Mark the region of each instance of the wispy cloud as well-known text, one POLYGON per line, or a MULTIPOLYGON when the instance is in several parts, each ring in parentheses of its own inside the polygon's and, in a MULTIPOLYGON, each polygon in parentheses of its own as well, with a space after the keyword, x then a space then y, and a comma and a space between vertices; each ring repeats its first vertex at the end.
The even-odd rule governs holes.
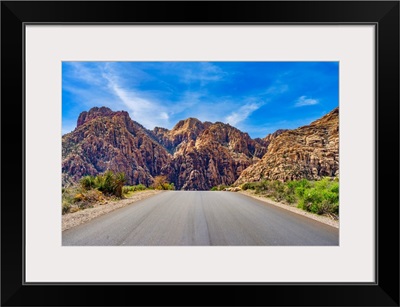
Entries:
POLYGON ((179 120, 194 117, 204 121, 229 123, 243 131, 249 132, 253 137, 262 136, 274 129, 290 127, 298 120, 319 114, 323 108, 332 108, 337 105, 338 73, 337 65, 304 63, 246 62, 63 62, 63 133, 72 130, 80 113, 96 106, 106 106, 115 111, 122 110, 128 111, 132 119, 149 129, 159 126, 171 129, 179 120), (288 120, 288 125, 281 120, 288 120), (303 107, 317 105, 314 107, 303 107))
POLYGON ((186 68, 182 76, 182 82, 189 84, 195 82, 199 82, 202 86, 207 84, 207 83, 219 81, 223 79, 228 74, 221 69, 217 66, 207 62, 196 63, 193 67, 186 68))
POLYGON ((261 102, 251 102, 246 104, 241 107, 236 111, 233 112, 225 118, 226 122, 232 125, 236 125, 241 122, 247 119, 253 112, 257 110, 262 106, 265 104, 261 102))
POLYGON ((299 97, 295 104, 295 107, 299 107, 306 106, 315 105, 319 103, 319 99, 307 98, 307 96, 302 96, 300 97, 299 97))
POLYGON ((289 87, 287 77, 287 76, 291 74, 289 72, 286 72, 279 74, 269 87, 267 88, 266 93, 266 94, 273 95, 279 95, 284 93, 288 91, 289 89, 289 87))
POLYGON ((121 77, 113 70, 111 65, 107 65, 104 69, 102 76, 108 81, 108 86, 113 93, 121 100, 134 120, 139 122, 147 128, 151 129, 157 126, 162 126, 164 127, 169 125, 169 115, 165 107, 160 102, 155 100, 154 97, 146 97, 145 93, 142 92, 133 88, 128 89, 121 85, 121 77))
POLYGON ((98 68, 100 67, 96 64, 87 65, 87 63, 77 62, 68 62, 69 68, 69 78, 73 78, 75 80, 80 80, 87 84, 92 85, 101 86, 99 85, 104 85, 104 80, 102 80, 101 73, 100 75, 98 68))
POLYGON ((289 88, 287 84, 277 84, 272 86, 267 89, 266 94, 275 95, 283 94, 283 93, 287 92, 289 88))

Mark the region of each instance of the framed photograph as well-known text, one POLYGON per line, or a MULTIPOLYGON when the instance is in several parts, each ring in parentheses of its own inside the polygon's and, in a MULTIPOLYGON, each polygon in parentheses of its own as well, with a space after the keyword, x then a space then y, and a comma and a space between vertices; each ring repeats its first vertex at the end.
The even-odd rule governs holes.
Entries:
POLYGON ((187 2, 107 2, 33 2, 3 1, 1 5, 2 44, 1 71, 2 120, 1 251, 1 304, 5 306, 196 305, 305 306, 399 306, 399 1, 331 2, 327 1, 187 2), (183 298, 182 291, 194 298, 190 302, 183 298))

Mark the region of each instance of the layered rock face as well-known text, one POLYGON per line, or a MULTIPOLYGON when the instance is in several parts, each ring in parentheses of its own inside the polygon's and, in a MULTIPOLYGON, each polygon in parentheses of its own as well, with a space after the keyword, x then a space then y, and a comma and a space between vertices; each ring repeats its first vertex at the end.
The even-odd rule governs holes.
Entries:
POLYGON ((197 120, 190 119, 178 123, 169 133, 169 139, 175 139, 179 138, 180 142, 175 148, 174 155, 170 165, 166 166, 162 171, 175 185, 178 189, 191 190, 207 190, 214 186, 222 184, 229 185, 235 181, 243 170, 253 163, 255 159, 261 158, 266 151, 266 147, 251 139, 247 133, 244 133, 229 125, 218 122, 213 124, 209 123, 202 123, 197 120))
POLYGON ((267 153, 263 156, 261 160, 252 165, 242 172, 235 184, 236 185, 246 182, 258 181, 262 179, 279 180, 295 180, 304 178, 313 180, 326 176, 334 177, 339 175, 339 109, 337 108, 332 111, 320 119, 313 122, 309 125, 293 130, 287 130, 282 132, 270 140, 267 153))
POLYGON ((153 182, 153 177, 161 172, 162 167, 168 164, 171 160, 171 156, 164 147, 152 139, 151 135, 144 127, 130 119, 128 113, 123 111, 114 112, 107 108, 104 107, 100 108, 93 108, 88 112, 81 113, 78 119, 77 128, 72 132, 67 134, 62 137, 62 164, 63 184, 79 180, 82 176, 89 175, 95 175, 103 172, 109 169, 116 172, 123 172, 127 175, 129 184, 137 184, 142 183, 148 185, 153 182))
POLYGON ((167 149, 170 153, 174 153, 178 148, 181 144, 185 144, 192 140, 196 140, 199 135, 207 128, 212 124, 209 122, 204 123, 199 120, 195 118, 187 118, 189 119, 179 121, 172 130, 170 130, 163 128, 157 127, 152 131, 155 136, 156 140, 167 149))
POLYGON ((338 108, 311 124, 294 130, 279 130, 261 139, 252 139, 246 134, 228 124, 204 122, 191 118, 180 121, 170 130, 158 127, 150 131, 131 119, 126 111, 114 112, 108 108, 102 107, 83 112, 79 116, 76 129, 62 137, 62 164, 63 184, 77 181, 85 175, 96 175, 109 169, 116 172, 123 172, 127 175, 129 184, 133 185, 141 183, 149 186, 157 175, 166 175, 177 189, 190 190, 209 190, 212 186, 238 184, 246 182, 257 181, 263 178, 268 179, 289 180, 305 178, 310 179, 318 179, 324 176, 338 176, 339 168, 339 143, 338 108))

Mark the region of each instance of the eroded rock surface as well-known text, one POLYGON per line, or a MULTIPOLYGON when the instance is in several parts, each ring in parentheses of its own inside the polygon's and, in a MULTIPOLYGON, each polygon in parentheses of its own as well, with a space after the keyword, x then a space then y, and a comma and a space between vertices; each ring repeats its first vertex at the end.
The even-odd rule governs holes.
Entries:
POLYGON ((313 122, 309 125, 292 130, 286 130, 271 140, 269 144, 267 153, 263 156, 261 160, 252 165, 242 172, 239 178, 235 183, 237 185, 246 182, 258 181, 262 179, 283 180, 281 181, 303 179, 319 179, 325 176, 335 177, 339 175, 339 109, 336 108, 325 116, 313 122))

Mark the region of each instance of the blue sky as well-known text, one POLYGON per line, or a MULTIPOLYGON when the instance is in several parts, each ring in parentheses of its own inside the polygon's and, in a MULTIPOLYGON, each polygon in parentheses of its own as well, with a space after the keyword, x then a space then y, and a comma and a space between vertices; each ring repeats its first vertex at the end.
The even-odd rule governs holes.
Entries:
POLYGON ((171 129, 179 120, 194 117, 204 121, 228 123, 249 134, 252 138, 263 137, 279 129, 292 129, 305 125, 322 116, 338 106, 339 84, 339 62, 62 62, 62 135, 75 129, 77 119, 80 113, 96 106, 106 106, 114 111, 123 110, 128 111, 131 118, 151 130, 156 126, 171 129))

